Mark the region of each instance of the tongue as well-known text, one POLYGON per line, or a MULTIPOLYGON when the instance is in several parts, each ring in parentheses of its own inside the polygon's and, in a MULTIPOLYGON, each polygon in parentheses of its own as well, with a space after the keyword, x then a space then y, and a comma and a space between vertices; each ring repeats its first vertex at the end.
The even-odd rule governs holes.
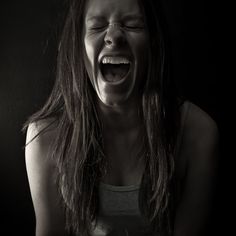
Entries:
POLYGON ((111 82, 115 82, 120 80, 127 74, 129 69, 129 65, 125 64, 114 65, 110 64, 105 64, 107 65, 103 65, 103 70, 102 70, 104 78, 108 81, 111 82))
POLYGON ((115 82, 121 80, 122 78, 120 75, 116 74, 109 73, 105 73, 104 75, 105 79, 109 82, 115 82))

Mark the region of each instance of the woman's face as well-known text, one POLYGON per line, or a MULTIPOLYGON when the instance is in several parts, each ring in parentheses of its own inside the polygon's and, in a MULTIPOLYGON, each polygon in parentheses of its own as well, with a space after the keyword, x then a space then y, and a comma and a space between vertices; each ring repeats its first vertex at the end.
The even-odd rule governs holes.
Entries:
POLYGON ((107 106, 116 106, 124 103, 131 99, 137 99, 140 93, 140 86, 146 77, 148 54, 148 38, 143 15, 137 0, 88 0, 85 10, 85 16, 83 37, 84 43, 84 58, 86 69, 92 84, 100 100, 107 106))

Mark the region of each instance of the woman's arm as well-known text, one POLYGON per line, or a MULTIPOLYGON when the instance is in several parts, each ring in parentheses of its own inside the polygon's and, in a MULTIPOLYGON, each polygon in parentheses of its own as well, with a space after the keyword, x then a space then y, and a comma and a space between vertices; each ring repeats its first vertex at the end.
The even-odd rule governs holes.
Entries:
POLYGON ((183 191, 179 206, 177 208, 177 212, 175 221, 174 236, 204 236, 207 220, 209 220, 211 204, 213 197, 214 188, 216 183, 216 172, 218 160, 218 129, 216 124, 207 114, 194 104, 190 104, 189 110, 185 125, 183 140, 181 147, 181 158, 187 159, 186 175, 184 182, 183 191))
POLYGON ((27 134, 26 143, 30 142, 30 143, 26 146, 25 156, 26 160, 26 166, 30 189, 34 208, 36 217, 36 236, 54 236, 66 235, 64 228, 64 218, 62 209, 59 202, 59 199, 55 182, 54 170, 54 166, 52 162, 49 157, 50 146, 52 141, 55 137, 53 130, 44 132, 41 134, 31 142, 32 138, 34 138, 38 133, 41 129, 45 127, 45 124, 35 125, 37 124, 32 124, 28 127, 27 134))

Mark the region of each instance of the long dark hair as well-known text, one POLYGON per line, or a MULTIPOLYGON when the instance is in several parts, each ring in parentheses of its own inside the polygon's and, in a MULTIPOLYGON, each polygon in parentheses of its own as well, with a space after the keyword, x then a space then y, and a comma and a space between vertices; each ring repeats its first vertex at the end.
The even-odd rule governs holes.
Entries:
MULTIPOLYGON (((103 151, 103 140, 101 136, 101 127, 95 104, 95 93, 90 83, 83 59, 83 43, 82 38, 84 11, 86 0, 71 0, 70 5, 60 40, 57 58, 57 69, 55 85, 49 98, 44 107, 30 118, 27 123, 36 122, 53 117, 57 132, 51 156, 55 161, 57 168, 57 178, 58 190, 64 205, 67 226, 68 230, 76 234, 89 235, 92 223, 96 218, 98 211, 98 184, 106 169, 107 161, 103 151)), ((170 235, 172 230, 172 210, 174 163, 174 153, 179 124, 179 105, 170 73, 169 62, 164 29, 165 23, 162 16, 163 12, 159 1, 149 0, 140 0, 139 3, 145 13, 150 42, 149 65, 147 79, 142 96, 142 111, 146 152, 144 156, 145 170, 142 179, 139 196, 141 213, 148 218, 151 226, 155 232, 164 232, 170 235)))

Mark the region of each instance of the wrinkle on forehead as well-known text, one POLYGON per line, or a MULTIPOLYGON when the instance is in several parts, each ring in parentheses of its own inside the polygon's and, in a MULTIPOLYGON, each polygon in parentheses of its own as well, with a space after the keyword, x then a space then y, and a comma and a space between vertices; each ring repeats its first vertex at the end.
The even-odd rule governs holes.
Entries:
POLYGON ((98 16, 108 17, 108 16, 115 19, 118 19, 127 15, 127 16, 132 15, 141 16, 142 18, 142 12, 140 8, 137 0, 89 0, 86 5, 85 10, 85 15, 86 19, 98 16))

